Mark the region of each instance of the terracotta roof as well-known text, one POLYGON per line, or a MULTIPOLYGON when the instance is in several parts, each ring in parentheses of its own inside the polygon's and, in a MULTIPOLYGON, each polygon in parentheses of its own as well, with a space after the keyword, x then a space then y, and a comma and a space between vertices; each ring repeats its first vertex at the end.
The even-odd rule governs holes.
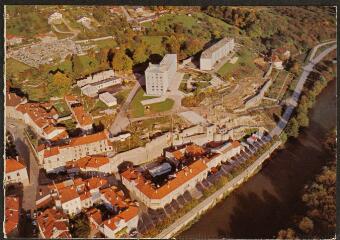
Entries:
POLYGON ((5 233, 8 234, 9 234, 16 229, 19 221, 19 199, 20 198, 16 197, 7 196, 5 200, 5 233))
POLYGON ((19 104, 23 102, 23 98, 20 97, 14 93, 7 93, 6 96, 6 106, 11 106, 15 107, 19 105, 19 104))
POLYGON ((123 177, 130 181, 135 180, 137 188, 146 195, 149 199, 161 199, 173 191, 187 182, 194 177, 207 169, 207 165, 203 161, 201 158, 187 167, 183 169, 176 173, 176 177, 170 180, 162 186, 158 188, 154 188, 151 184, 147 183, 145 178, 139 173, 130 169, 122 173, 122 177, 123 177))
POLYGON ((52 156, 60 154, 59 147, 57 146, 54 147, 45 149, 44 154, 44 158, 48 158, 52 156))
POLYGON ((99 225, 102 223, 102 215, 100 209, 92 208, 94 209, 89 209, 86 213, 89 219, 91 219, 99 225))
POLYGON ((72 187, 67 187, 62 189, 61 188, 59 192, 60 196, 60 199, 62 203, 64 203, 70 201, 79 197, 79 194, 77 192, 75 187, 71 186, 72 187))
POLYGON ((92 177, 92 178, 85 180, 86 184, 86 187, 91 190, 94 189, 99 188, 107 184, 108 182, 108 180, 104 178, 96 177, 92 177))
POLYGON ((115 190, 117 189, 111 188, 107 188, 102 190, 101 189, 101 193, 104 198, 113 206, 117 206, 120 208, 124 208, 128 205, 127 204, 123 199, 124 195, 123 196, 122 192, 115 190))
POLYGON ((71 238, 67 224, 68 224, 68 219, 65 218, 63 213, 54 209, 49 208, 44 211, 37 216, 37 222, 41 229, 42 229, 42 233, 44 234, 45 238, 49 238, 53 237, 58 238, 71 238), (53 235, 54 229, 58 230, 56 235, 54 237, 53 235))
POLYGON ((184 156, 184 154, 179 150, 172 152, 173 156, 178 160, 182 159, 184 156))
POLYGON ((83 201, 89 198, 91 198, 91 193, 87 191, 86 191, 80 194, 80 200, 83 201))
POLYGON ((22 169, 26 168, 23 164, 16 160, 12 159, 6 159, 6 173, 17 171, 22 169))
POLYGON ((76 164, 79 168, 83 169, 90 168, 98 168, 109 163, 109 159, 107 157, 103 156, 86 156, 76 161, 76 164))
POLYGON ((76 146, 96 142, 107 139, 107 137, 104 131, 90 135, 86 135, 81 137, 73 138, 70 141, 69 145, 72 146, 76 146))
POLYGON ((123 219, 127 222, 133 218, 138 215, 138 207, 134 206, 130 206, 124 211, 122 212, 117 216, 123 219))
POLYGON ((53 141, 57 141, 63 139, 70 137, 69 136, 66 130, 64 131, 63 131, 57 135, 50 139, 53 141))
POLYGON ((188 145, 186 148, 186 152, 189 154, 194 155, 201 155, 205 153, 205 151, 202 147, 195 144, 190 144, 192 145, 188 145))
POLYGON ((93 124, 92 116, 85 112, 85 111, 83 106, 74 106, 76 107, 72 107, 73 112, 75 117, 77 121, 81 126, 85 126, 93 124))

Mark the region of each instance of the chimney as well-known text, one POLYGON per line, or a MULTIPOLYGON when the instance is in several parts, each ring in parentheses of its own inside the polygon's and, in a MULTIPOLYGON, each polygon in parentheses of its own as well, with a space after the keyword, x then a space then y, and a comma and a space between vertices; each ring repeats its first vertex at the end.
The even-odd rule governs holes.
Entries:
POLYGON ((192 173, 192 169, 190 168, 189 172, 190 170, 190 173, 192 173))
POLYGON ((40 187, 39 191, 39 195, 42 196, 42 189, 40 187))
POLYGON ((19 161, 19 157, 17 156, 16 155, 16 160, 19 161))

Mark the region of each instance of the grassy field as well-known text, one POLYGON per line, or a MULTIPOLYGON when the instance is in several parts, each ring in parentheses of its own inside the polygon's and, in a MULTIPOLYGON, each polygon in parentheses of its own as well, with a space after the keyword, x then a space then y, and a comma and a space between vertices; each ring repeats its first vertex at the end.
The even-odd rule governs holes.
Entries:
POLYGON ((125 102, 126 99, 131 90, 131 88, 127 88, 129 89, 124 89, 118 92, 115 96, 117 99, 117 103, 119 104, 123 104, 121 103, 125 102))
POLYGON ((7 74, 11 74, 16 75, 16 74, 24 71, 31 68, 31 67, 27 65, 12 58, 8 58, 10 59, 6 59, 6 70, 7 74))
POLYGON ((143 89, 141 88, 136 94, 133 99, 130 105, 132 117, 140 117, 144 115, 144 107, 141 103, 142 100, 151 99, 156 97, 154 97, 144 96, 145 93, 143 89))
POLYGON ((104 39, 106 40, 94 41, 96 42, 91 42, 92 45, 92 43, 96 45, 97 45, 98 49, 103 48, 113 48, 117 46, 117 42, 113 39, 104 39))
POLYGON ((237 53, 238 59, 236 63, 232 64, 228 62, 223 65, 217 72, 221 77, 227 78, 231 76, 231 75, 235 73, 239 76, 237 77, 242 77, 248 73, 250 73, 257 68, 253 61, 255 57, 253 53, 252 54, 249 50, 243 49, 237 53))
POLYGON ((174 103, 175 102, 171 99, 167 99, 164 101, 159 103, 155 103, 150 105, 148 110, 145 110, 145 106, 142 105, 141 102, 143 100, 155 98, 156 97, 144 96, 145 93, 143 89, 140 89, 136 94, 134 98, 131 103, 130 108, 132 117, 136 118, 137 117, 141 117, 145 115, 147 113, 149 114, 159 112, 167 111, 171 109, 174 103))

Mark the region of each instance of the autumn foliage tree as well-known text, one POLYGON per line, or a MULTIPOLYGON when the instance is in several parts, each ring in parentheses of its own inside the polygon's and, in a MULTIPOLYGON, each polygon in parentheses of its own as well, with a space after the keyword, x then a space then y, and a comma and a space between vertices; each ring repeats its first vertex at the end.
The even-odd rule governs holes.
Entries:
POLYGON ((55 96, 62 97, 70 90, 72 83, 71 79, 65 74, 64 74, 60 72, 55 73, 52 78, 50 83, 48 85, 48 91, 50 96, 55 96))

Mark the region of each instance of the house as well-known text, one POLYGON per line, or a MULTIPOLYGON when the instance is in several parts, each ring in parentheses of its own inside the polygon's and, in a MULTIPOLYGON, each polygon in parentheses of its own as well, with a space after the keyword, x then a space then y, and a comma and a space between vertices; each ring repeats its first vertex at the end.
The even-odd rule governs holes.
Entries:
POLYGON ((6 117, 18 119, 17 118, 21 116, 18 116, 18 112, 16 108, 21 104, 23 104, 27 103, 27 99, 23 98, 22 98, 14 93, 10 93, 9 91, 6 91, 6 117))
POLYGON ((75 167, 79 168, 80 171, 85 173, 92 174, 104 174, 111 173, 111 169, 110 165, 109 158, 105 156, 86 156, 74 162, 75 167))
POLYGON ((51 147, 47 146, 39 145, 36 150, 40 165, 48 172, 56 172, 63 171, 67 162, 75 161, 86 156, 93 155, 104 155, 113 150, 111 143, 109 143, 109 133, 106 129, 104 131, 97 133, 69 139, 68 143, 61 145, 51 147))
POLYGON ((72 238, 72 237, 69 231, 69 221, 65 214, 58 210, 54 208, 49 208, 40 213, 39 211, 37 218, 37 223, 39 230, 41 239, 42 238, 50 239, 53 238, 68 238, 68 239, 72 238))
POLYGON ((48 17, 48 24, 61 24, 62 22, 62 14, 57 12, 56 12, 52 14, 48 17))
POLYGON ((117 99, 111 94, 107 92, 106 92, 104 93, 103 93, 99 95, 99 99, 103 102, 109 107, 116 106, 117 104, 117 99))
POLYGON ((92 27, 91 25, 92 21, 90 18, 86 17, 83 17, 77 20, 77 22, 81 24, 85 27, 89 29, 93 28, 92 27))
POLYGON ((27 172, 27 168, 21 163, 20 163, 18 159, 14 160, 16 159, 7 158, 5 162, 5 167, 6 171, 5 176, 5 185, 10 184, 17 183, 21 183, 25 186, 29 184, 29 180, 27 172))
POLYGON ((237 141, 231 142, 211 142, 202 147, 192 143, 175 146, 170 147, 164 150, 165 161, 154 167, 143 170, 135 168, 130 168, 120 174, 122 182, 130 192, 130 194, 150 208, 153 209, 163 208, 185 192, 195 188, 197 183, 200 182, 207 177, 208 172, 237 154, 241 152, 241 144, 237 141))
POLYGON ((233 38, 223 38, 218 42, 202 52, 200 59, 200 70, 208 70, 206 71, 212 70, 215 64, 224 57, 225 57, 231 52, 232 52, 235 46, 235 43, 233 38))
POLYGON ((117 215, 103 222, 102 226, 100 230, 105 237, 108 238, 115 238, 126 237, 130 231, 137 228, 138 222, 138 207, 133 205, 131 205, 117 215))
POLYGON ((77 123, 76 127, 79 128, 84 129, 82 130, 88 131, 92 130, 93 120, 92 116, 86 112, 83 106, 80 102, 77 97, 73 96, 65 96, 65 100, 70 110, 75 118, 77 122, 77 123))
POLYGON ((280 70, 284 69, 282 60, 275 54, 273 55, 272 56, 272 61, 273 67, 279 70, 280 70))
POLYGON ((24 103, 26 104, 21 104, 16 107, 17 113, 17 119, 21 119, 35 131, 39 136, 48 140, 55 141, 62 139, 68 138, 68 134, 65 127, 56 127, 57 121, 59 116, 56 110, 51 103, 24 103))
MULTIPOLYGON (((50 214, 55 214, 58 219, 55 219, 54 222, 61 221, 67 223, 63 220, 67 218, 60 219, 64 214, 68 214, 71 216, 82 211, 88 216, 92 230, 96 230, 99 231, 107 237, 115 238, 119 236, 123 233, 128 233, 133 229, 137 229, 138 219, 138 205, 130 200, 125 198, 124 192, 115 186, 110 186, 107 179, 103 178, 94 177, 87 179, 80 178, 67 180, 59 183, 48 184, 49 194, 55 201, 55 206, 46 210, 38 215, 37 219, 40 231, 44 231, 42 236, 46 238, 60 236, 55 232, 52 237, 51 231, 47 231, 47 219, 50 214), (109 209, 113 216, 104 216, 100 210, 94 207, 94 203, 102 204, 109 209)), ((52 219, 49 224, 53 226, 52 219)), ((64 227, 60 229, 66 229, 64 227)))
POLYGON ((170 84, 177 71, 177 55, 175 54, 166 54, 160 63, 161 64, 155 64, 149 63, 149 65, 145 72, 146 94, 152 96, 161 96, 167 91, 168 87, 170 84))
POLYGON ((14 196, 6 196, 5 201, 5 215, 4 230, 5 238, 10 237, 14 237, 18 235, 18 228, 20 212, 19 202, 19 198, 14 196))

